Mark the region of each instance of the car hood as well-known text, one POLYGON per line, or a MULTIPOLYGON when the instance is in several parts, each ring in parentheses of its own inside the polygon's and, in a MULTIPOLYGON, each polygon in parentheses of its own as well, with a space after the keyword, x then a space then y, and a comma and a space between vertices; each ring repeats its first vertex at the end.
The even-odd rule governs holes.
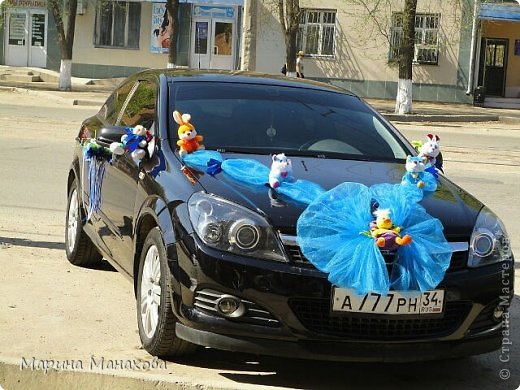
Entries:
MULTIPOLYGON (((355 182, 370 186, 377 183, 399 183, 405 171, 404 163, 375 162, 304 157, 291 157, 295 178, 307 180, 319 184, 327 190, 331 189, 344 182, 355 182)), ((254 187, 243 184, 223 174, 213 176, 205 175, 199 176, 199 182, 207 192, 214 194, 266 215, 269 221, 275 229, 285 234, 296 234, 296 227, 297 219, 306 207, 306 205, 278 195, 267 186, 261 187, 254 187)), ((462 239, 467 240, 471 233, 478 213, 482 206, 480 202, 445 177, 441 175, 436 193, 428 193, 421 202, 429 214, 440 220, 443 225, 446 237, 452 240, 462 239)), ((258 156, 234 154, 223 155, 227 158, 240 158, 255 159, 265 165, 270 166, 271 156, 258 156)))

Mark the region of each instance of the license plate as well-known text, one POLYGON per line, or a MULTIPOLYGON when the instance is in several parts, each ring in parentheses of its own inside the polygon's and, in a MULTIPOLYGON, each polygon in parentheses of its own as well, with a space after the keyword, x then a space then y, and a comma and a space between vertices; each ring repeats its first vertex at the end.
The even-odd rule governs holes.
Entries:
POLYGON ((365 296, 356 294, 354 290, 339 288, 333 288, 333 303, 332 308, 333 312, 367 313, 397 315, 437 314, 441 314, 443 310, 444 296, 444 290, 436 290, 426 291, 421 294, 420 292, 406 292, 392 291, 385 295, 374 293, 367 293, 365 296))

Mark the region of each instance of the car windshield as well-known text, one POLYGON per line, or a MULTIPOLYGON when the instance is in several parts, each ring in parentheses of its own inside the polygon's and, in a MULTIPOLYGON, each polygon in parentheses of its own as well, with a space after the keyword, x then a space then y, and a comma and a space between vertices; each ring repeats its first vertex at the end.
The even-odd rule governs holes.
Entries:
POLYGON ((354 96, 337 92, 309 88, 274 85, 218 82, 175 82, 170 84, 170 134, 172 141, 176 142, 178 125, 174 121, 171 114, 174 110, 191 114, 191 121, 198 133, 204 137, 205 148, 227 152, 266 154, 284 152, 291 155, 303 155, 323 157, 381 160, 393 160, 406 158, 407 151, 395 134, 366 104, 354 96))

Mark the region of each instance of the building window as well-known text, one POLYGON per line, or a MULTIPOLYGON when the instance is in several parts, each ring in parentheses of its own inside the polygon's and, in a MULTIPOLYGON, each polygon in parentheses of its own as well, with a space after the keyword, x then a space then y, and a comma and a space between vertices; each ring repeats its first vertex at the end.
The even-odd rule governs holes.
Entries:
POLYGON ((321 56, 334 56, 335 52, 335 34, 336 10, 302 9, 302 14, 297 39, 297 50, 303 50, 306 55, 321 56))
POLYGON ((139 44, 141 5, 137 2, 113 1, 98 1, 96 9, 95 46, 106 47, 126 48, 139 49, 139 44))
MULTIPOLYGON (((440 14, 416 14, 415 23, 415 45, 414 62, 424 64, 438 64, 439 46, 439 28, 440 14)), ((402 13, 394 13, 392 16, 392 22, 390 42, 390 48, 389 59, 391 62, 399 60, 399 51, 401 44, 403 31, 402 24, 402 13)))

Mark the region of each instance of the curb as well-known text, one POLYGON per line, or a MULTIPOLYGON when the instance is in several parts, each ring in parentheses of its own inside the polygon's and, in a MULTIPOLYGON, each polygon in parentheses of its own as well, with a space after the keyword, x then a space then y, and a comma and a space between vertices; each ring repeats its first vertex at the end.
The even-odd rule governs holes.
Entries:
POLYGON ((147 371, 84 369, 63 369, 30 367, 21 368, 21 363, 9 358, 8 362, 0 360, 0 387, 5 389, 42 390, 68 389, 73 390, 93 389, 130 390, 147 390, 168 389, 197 390, 250 389, 258 389, 261 388, 250 384, 241 384, 239 388, 226 383, 214 384, 198 382, 167 373, 147 371))
POLYGON ((0 90, 4 90, 10 92, 22 93, 45 98, 50 99, 56 102, 65 104, 69 105, 86 106, 96 106, 100 107, 106 100, 99 100, 79 99, 70 97, 57 96, 53 91, 39 90, 35 90, 26 88, 7 86, 0 86, 0 90))
POLYGON ((99 107, 104 104, 104 101, 89 100, 75 99, 72 101, 72 105, 83 106, 99 106, 99 107))
POLYGON ((500 116, 500 121, 504 123, 513 123, 517 125, 520 121, 519 118, 515 117, 505 116, 500 116))
POLYGON ((34 96, 42 97, 53 100, 59 103, 73 104, 73 99, 66 98, 58 96, 49 91, 35 90, 25 88, 0 86, 0 89, 10 91, 8 92, 13 92, 26 94, 34 96))
POLYGON ((499 121, 502 119, 497 115, 488 114, 472 115, 457 114, 445 115, 439 115, 431 114, 433 115, 421 114, 410 114, 406 115, 385 113, 387 114, 381 114, 390 121, 401 122, 480 122, 499 121))

